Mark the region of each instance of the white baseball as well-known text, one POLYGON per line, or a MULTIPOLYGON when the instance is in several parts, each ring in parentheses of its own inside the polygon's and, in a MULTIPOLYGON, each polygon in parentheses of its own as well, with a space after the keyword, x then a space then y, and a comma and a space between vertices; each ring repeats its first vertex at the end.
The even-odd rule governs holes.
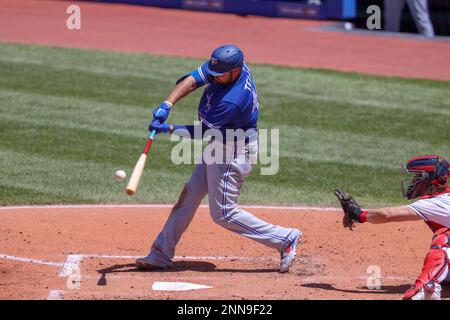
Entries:
POLYGON ((116 172, 115 170, 115 177, 117 181, 122 181, 126 178, 126 174, 125 171, 121 170, 117 170, 116 172))

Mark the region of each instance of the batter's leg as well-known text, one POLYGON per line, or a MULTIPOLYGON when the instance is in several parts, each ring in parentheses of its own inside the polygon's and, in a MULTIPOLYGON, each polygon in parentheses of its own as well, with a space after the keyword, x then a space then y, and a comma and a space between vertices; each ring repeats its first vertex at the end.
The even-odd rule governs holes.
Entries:
POLYGON ((150 253, 147 257, 136 260, 136 264, 140 267, 150 269, 155 267, 164 268, 169 267, 173 264, 172 259, 175 253, 175 248, 183 233, 190 223, 202 200, 207 195, 207 185, 205 165, 203 163, 196 166, 192 175, 181 193, 178 201, 172 210, 168 218, 164 227, 154 242, 150 253))
MULTIPOLYGON (((227 157, 228 162, 225 164, 213 164, 207 166, 207 172, 208 190, 210 213, 214 221, 221 226, 231 231, 256 241, 262 244, 282 252, 284 248, 295 240, 300 241, 301 233, 296 229, 286 228, 266 222, 239 207, 237 203, 241 188, 245 178, 250 174, 252 165, 247 161, 243 163, 237 160, 236 148, 231 148, 227 157)), ((257 152, 254 145, 250 145, 244 152, 257 152)))

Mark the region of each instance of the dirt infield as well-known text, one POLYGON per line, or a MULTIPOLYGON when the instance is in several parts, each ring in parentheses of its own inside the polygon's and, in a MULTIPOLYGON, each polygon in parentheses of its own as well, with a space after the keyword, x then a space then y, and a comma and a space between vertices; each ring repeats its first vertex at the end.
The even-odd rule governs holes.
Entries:
POLYGON ((288 274, 278 274, 279 254, 252 241, 224 230, 212 222, 206 208, 201 208, 183 237, 176 252, 177 262, 172 270, 160 272, 145 272, 137 270, 133 264, 135 257, 145 255, 170 211, 168 206, 156 207, 99 207, 0 209, 0 299, 229 299, 399 299, 418 274, 432 234, 424 224, 419 222, 385 225, 361 225, 353 233, 341 227, 340 213, 336 211, 311 211, 288 209, 248 209, 256 215, 273 223, 300 228, 304 234, 304 241, 300 248, 298 259, 288 274), (157 291, 151 289, 155 282, 186 282, 212 287, 204 289, 185 291, 157 291), (381 288, 368 289, 369 266, 378 266, 381 272, 381 288))
POLYGON ((81 7, 81 30, 67 30, 66 25, 66 8, 73 3, 69 1, 23 0, 0 0, 0 41, 101 49, 187 57, 206 58, 214 47, 224 43, 233 43, 242 47, 249 62, 361 72, 369 74, 450 80, 450 41, 445 41, 364 35, 355 33, 320 30, 312 28, 329 24, 328 22, 288 19, 275 19, 260 17, 243 17, 234 15, 171 10, 139 6, 78 2, 74 2, 81 7))

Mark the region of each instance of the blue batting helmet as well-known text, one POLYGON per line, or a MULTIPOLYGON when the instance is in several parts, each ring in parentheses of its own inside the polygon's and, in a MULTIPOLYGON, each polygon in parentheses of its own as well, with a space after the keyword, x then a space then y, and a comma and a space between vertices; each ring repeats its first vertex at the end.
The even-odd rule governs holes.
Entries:
POLYGON ((238 67, 242 67, 244 59, 244 55, 241 49, 236 46, 232 45, 224 45, 217 48, 212 52, 210 60, 205 62, 204 65, 209 73, 213 76, 218 76, 230 71, 238 67))

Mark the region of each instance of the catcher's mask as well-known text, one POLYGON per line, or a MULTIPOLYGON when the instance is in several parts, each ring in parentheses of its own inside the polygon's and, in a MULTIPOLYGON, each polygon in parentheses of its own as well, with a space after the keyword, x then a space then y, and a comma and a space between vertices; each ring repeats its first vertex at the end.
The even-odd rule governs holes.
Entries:
POLYGON ((406 173, 413 176, 406 179, 402 180, 402 184, 403 196, 408 199, 412 199, 418 197, 426 195, 430 190, 431 186, 444 187, 447 185, 447 181, 450 175, 448 160, 435 155, 428 156, 412 157, 408 162, 403 164, 406 173))

